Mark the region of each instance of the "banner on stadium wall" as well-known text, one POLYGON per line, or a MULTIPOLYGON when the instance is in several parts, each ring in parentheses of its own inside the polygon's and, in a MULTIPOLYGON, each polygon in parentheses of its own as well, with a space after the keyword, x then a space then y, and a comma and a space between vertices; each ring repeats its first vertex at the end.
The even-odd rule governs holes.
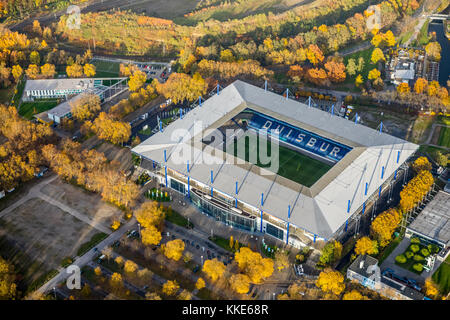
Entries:
POLYGON ((281 141, 310 152, 324 158, 337 162, 341 160, 352 148, 323 137, 303 129, 298 128, 278 120, 258 113, 254 113, 248 125, 249 127, 258 131, 267 131, 270 135, 278 137, 281 141))

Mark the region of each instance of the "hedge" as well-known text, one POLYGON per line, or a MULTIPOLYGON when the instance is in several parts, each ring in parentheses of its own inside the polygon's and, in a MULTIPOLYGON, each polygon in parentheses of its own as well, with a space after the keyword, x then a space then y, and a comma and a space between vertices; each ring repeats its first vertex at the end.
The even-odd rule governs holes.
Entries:
POLYGON ((420 244, 420 239, 416 237, 412 238, 411 238, 410 242, 413 244, 420 244))
POLYGON ((422 255, 423 256, 425 257, 429 256, 430 253, 428 249, 424 248, 420 251, 422 255))
POLYGON ((415 256, 414 254, 413 260, 416 261, 421 261, 425 259, 420 255, 416 254, 415 256))
POLYGON ((414 253, 410 251, 407 251, 405 254, 407 259, 411 259, 414 255, 414 253))
POLYGON ((413 269, 417 271, 418 272, 422 272, 423 270, 423 265, 421 263, 417 263, 413 265, 413 269))
POLYGON ((415 253, 419 251, 420 249, 420 247, 416 244, 414 244, 410 246, 411 251, 415 253))

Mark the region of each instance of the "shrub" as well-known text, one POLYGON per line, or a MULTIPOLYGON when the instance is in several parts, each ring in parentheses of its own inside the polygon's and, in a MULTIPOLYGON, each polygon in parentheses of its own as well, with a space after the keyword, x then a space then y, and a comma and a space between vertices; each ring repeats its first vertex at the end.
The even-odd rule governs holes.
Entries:
POLYGON ((422 272, 423 270, 423 265, 419 263, 417 263, 413 265, 413 269, 419 272, 422 272))
POLYGON ((414 255, 414 253, 410 251, 407 251, 405 254, 407 258, 407 259, 411 259, 414 255))
POLYGON ((410 246, 410 250, 415 253, 419 251, 420 249, 420 247, 416 244, 414 244, 410 246))
POLYGON ((421 255, 415 254, 413 259, 415 260, 413 261, 420 261, 424 260, 424 256, 423 258, 421 255))
POLYGON ((424 248, 422 249, 420 250, 422 251, 420 251, 423 257, 427 257, 430 253, 428 249, 424 248))
POLYGON ((398 255, 395 259, 395 261, 401 264, 405 263, 407 260, 407 258, 402 254, 398 255))
POLYGON ((410 242, 413 244, 420 244, 420 239, 418 237, 414 237, 412 238, 411 238, 410 242))
POLYGON ((439 252, 439 247, 437 245, 433 244, 429 244, 427 247, 429 252, 431 253, 435 253, 435 254, 439 252))

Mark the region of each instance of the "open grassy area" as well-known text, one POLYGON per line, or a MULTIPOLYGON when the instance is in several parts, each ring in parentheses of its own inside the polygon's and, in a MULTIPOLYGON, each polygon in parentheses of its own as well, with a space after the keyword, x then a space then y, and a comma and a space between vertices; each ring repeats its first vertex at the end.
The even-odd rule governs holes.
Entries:
POLYGON ((33 118, 34 115, 51 109, 55 107, 59 103, 55 100, 49 100, 47 101, 42 101, 26 102, 21 104, 19 110, 19 115, 29 120, 33 118))
POLYGON ((193 223, 189 221, 179 213, 176 211, 172 210, 169 214, 169 212, 166 213, 166 215, 165 219, 170 222, 179 226, 181 226, 187 228, 193 228, 193 223))
POLYGON ((120 62, 113 62, 94 59, 92 59, 91 62, 96 68, 96 77, 119 77, 120 62))
MULTIPOLYGON (((215 235, 213 238, 209 237, 209 240, 213 242, 220 247, 226 250, 231 252, 235 252, 236 250, 236 249, 233 245, 233 248, 232 249, 229 245, 230 243, 230 239, 226 239, 222 237, 215 235)), ((241 244, 243 243, 238 242, 239 244, 239 248, 245 245, 241 244)), ((235 241, 237 240, 233 240, 234 245, 235 244, 235 241)))
POLYGON ((432 279, 439 285, 441 293, 444 295, 448 294, 450 290, 450 255, 440 266, 435 272, 432 276, 432 279))
POLYGON ((399 236, 395 238, 382 250, 381 250, 376 258, 378 259, 379 263, 380 266, 384 260, 391 254, 400 243, 402 241, 403 237, 404 236, 399 236))
POLYGON ((450 148, 450 128, 448 127, 441 127, 440 132, 439 141, 438 139, 438 144, 445 147, 450 148))
POLYGON ((415 43, 416 44, 424 46, 424 45, 428 44, 431 38, 432 37, 428 37, 428 28, 430 20, 426 19, 428 20, 425 22, 420 30, 415 43))
MULTIPOLYGON (((312 186, 315 182, 329 170, 331 166, 320 161, 309 157, 279 144, 279 164, 278 168, 271 168, 271 164, 262 164, 258 156, 257 161, 251 161, 255 159, 250 159, 250 154, 255 155, 259 155, 259 137, 258 135, 256 145, 250 146, 249 139, 247 136, 243 136, 237 141, 235 141, 232 149, 236 157, 237 153, 237 147, 239 144, 240 139, 247 139, 245 146, 245 160, 253 163, 260 167, 265 168, 286 178, 308 187, 312 186)), ((266 140, 267 144, 267 153, 271 155, 270 158, 275 159, 271 152, 271 144, 269 140, 266 140)))
POLYGON ((361 56, 364 60, 364 65, 361 71, 357 71, 355 75, 351 76, 347 74, 347 77, 343 84, 354 84, 355 82, 356 77, 360 74, 361 74, 365 82, 367 80, 369 71, 376 67, 376 65, 371 63, 371 56, 374 49, 375 48, 371 47, 370 48, 353 53, 344 57, 344 63, 347 67, 348 62, 350 59, 354 59, 356 64, 357 65, 358 65, 358 61, 361 56))

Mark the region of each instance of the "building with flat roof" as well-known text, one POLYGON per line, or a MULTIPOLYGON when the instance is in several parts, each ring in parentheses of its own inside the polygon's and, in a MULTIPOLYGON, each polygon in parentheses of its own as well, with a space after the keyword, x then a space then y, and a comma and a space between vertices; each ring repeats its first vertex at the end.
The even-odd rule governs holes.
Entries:
POLYGON ((376 291, 387 298, 395 300, 423 300, 424 296, 422 293, 410 287, 406 284, 401 282, 393 277, 389 277, 385 275, 381 275, 377 259, 368 255, 359 255, 347 269, 347 278, 350 280, 355 281, 372 290, 376 291))
POLYGON ((450 194, 441 190, 434 197, 418 215, 415 219, 406 229, 406 236, 416 236, 422 239, 426 242, 430 242, 438 245, 444 249, 448 248, 450 244, 450 194))
POLYGON ((417 145, 273 93, 241 81, 236 81, 131 150, 140 156, 147 171, 163 185, 184 194, 205 213, 231 226, 254 232, 266 233, 291 245, 300 246, 320 240, 328 240, 346 232, 349 220, 364 214, 366 203, 373 195, 379 194, 382 185, 395 178, 399 167, 418 149, 417 145), (277 172, 223 151, 222 147, 234 139, 259 134, 278 142, 280 146, 280 168, 277 172), (218 132, 225 132, 226 141, 211 139, 207 137, 218 132), (234 128, 234 133, 227 134, 226 128, 234 128), (314 179, 310 179, 318 170, 322 172, 314 179), (303 175, 302 179, 294 180, 294 175, 303 175), (292 163, 293 156, 300 160, 292 163), (291 163, 289 168, 284 163, 291 163))

